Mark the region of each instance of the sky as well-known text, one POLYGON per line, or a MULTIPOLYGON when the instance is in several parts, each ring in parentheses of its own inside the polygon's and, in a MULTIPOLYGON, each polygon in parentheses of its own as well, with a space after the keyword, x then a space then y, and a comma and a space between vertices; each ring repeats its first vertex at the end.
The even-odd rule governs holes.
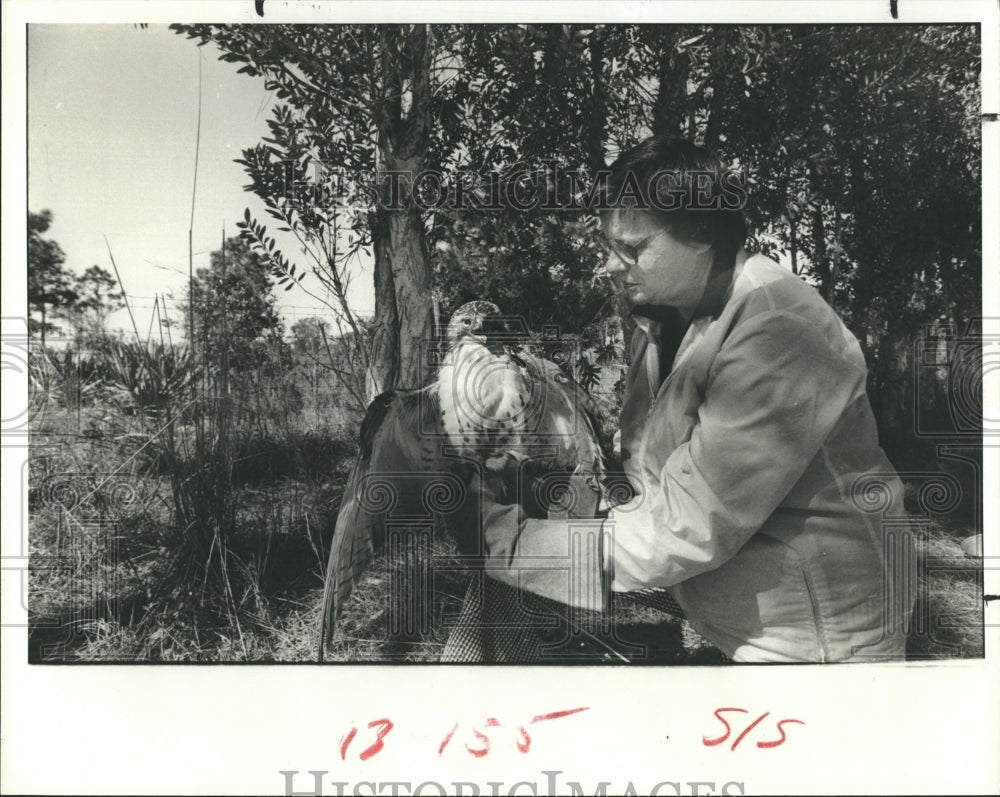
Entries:
MULTIPOLYGON (((218 61, 219 51, 210 44, 198 49, 195 42, 156 24, 142 30, 127 24, 31 24, 28 29, 28 207, 30 211, 52 210, 53 223, 45 237, 57 241, 66 254, 66 267, 78 274, 94 263, 113 273, 108 251, 109 244, 142 332, 147 332, 156 295, 168 293, 167 309, 175 318, 187 283, 188 243, 198 127, 199 59, 202 71, 202 108, 193 230, 194 268, 208 266, 210 252, 221 247, 223 225, 228 236, 237 235, 235 225, 247 207, 267 222, 261 201, 241 188, 248 180, 234 158, 265 135, 273 99, 262 79, 236 73, 239 65, 218 61)), ((324 313, 319 302, 297 289, 280 290, 276 293, 288 328, 297 318, 324 313)), ((361 314, 371 314, 374 305, 371 270, 363 267, 352 282, 351 304, 361 314)), ((110 328, 131 328, 126 310, 109 317, 110 328)), ((288 247, 285 253, 295 263, 299 250, 288 247)))

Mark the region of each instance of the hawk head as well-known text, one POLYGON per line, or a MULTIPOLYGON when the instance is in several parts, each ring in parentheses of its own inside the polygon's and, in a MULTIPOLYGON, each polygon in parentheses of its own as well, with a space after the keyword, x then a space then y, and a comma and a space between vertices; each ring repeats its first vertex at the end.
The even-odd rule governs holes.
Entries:
POLYGON ((446 343, 449 348, 466 338, 470 338, 483 344, 492 350, 506 343, 510 343, 513 337, 506 319, 502 316, 498 307, 490 301, 473 301, 460 306, 452 316, 446 331, 446 343))

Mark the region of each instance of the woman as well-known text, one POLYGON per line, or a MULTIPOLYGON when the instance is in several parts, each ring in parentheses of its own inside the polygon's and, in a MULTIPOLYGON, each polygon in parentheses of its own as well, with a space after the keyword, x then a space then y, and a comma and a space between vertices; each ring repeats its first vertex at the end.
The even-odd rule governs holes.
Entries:
POLYGON ((611 510, 600 531, 599 557, 579 557, 566 564, 567 530, 580 530, 579 522, 525 519, 514 509, 484 502, 482 518, 492 577, 557 600, 594 609, 599 577, 605 590, 628 591, 651 587, 669 587, 695 629, 734 661, 759 662, 892 660, 905 658, 905 634, 913 597, 913 547, 902 506, 902 483, 878 446, 876 426, 866 394, 866 368, 860 345, 817 291, 774 261, 745 253, 741 186, 711 153, 683 140, 654 136, 621 156, 612 166, 600 216, 609 253, 605 269, 628 299, 636 322, 620 426, 622 462, 637 497, 611 510), (547 560, 560 563, 549 572, 539 564, 547 560))

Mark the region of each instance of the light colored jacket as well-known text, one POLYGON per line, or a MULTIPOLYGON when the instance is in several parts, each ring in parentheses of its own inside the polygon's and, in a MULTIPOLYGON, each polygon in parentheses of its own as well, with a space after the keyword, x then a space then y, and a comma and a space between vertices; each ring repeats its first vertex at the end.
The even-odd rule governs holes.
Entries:
POLYGON ((764 256, 752 256, 737 270, 731 292, 719 316, 694 319, 667 375, 659 375, 658 325, 643 319, 634 335, 621 422, 621 446, 625 470, 640 495, 615 509, 606 524, 605 554, 614 568, 613 590, 670 587, 696 630, 736 661, 829 661, 903 658, 912 597, 914 551, 903 507, 901 482, 877 443, 877 431, 866 392, 866 365, 858 342, 814 289, 764 256))

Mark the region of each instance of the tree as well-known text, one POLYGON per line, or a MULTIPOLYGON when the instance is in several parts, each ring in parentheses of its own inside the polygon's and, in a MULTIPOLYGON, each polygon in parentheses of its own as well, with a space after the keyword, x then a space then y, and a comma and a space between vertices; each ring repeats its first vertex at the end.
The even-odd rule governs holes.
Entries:
POLYGON ((434 250, 436 285, 446 312, 473 298, 489 299, 509 313, 521 315, 533 330, 556 326, 565 334, 593 336, 612 309, 611 296, 593 278, 601 256, 578 199, 606 163, 606 114, 617 102, 610 64, 625 45, 612 28, 572 25, 530 25, 470 28, 452 38, 453 57, 462 67, 449 81, 450 104, 442 104, 437 143, 442 153, 436 160, 448 164, 453 183, 474 175, 486 200, 480 208, 470 203, 432 213, 429 225, 434 250), (522 206, 519 194, 529 198, 522 206))
POLYGON ((291 327, 292 347, 297 368, 303 375, 309 387, 309 394, 316 406, 319 402, 320 375, 325 372, 336 370, 340 364, 332 361, 334 357, 334 348, 331 344, 331 334, 330 325, 323 319, 311 316, 297 320, 291 327))
MULTIPOLYGON (((299 240, 338 323, 352 334, 354 363, 366 381, 368 396, 398 386, 415 386, 425 382, 427 365, 421 348, 432 336, 429 260, 422 219, 412 200, 408 181, 425 166, 430 127, 431 69, 436 43, 427 26, 260 26, 176 25, 172 29, 223 49, 221 59, 244 64, 239 71, 265 77, 265 84, 284 103, 275 108, 270 123, 271 135, 256 147, 244 151, 241 161, 252 181, 248 188, 262 198, 270 215, 299 240), (376 310, 372 336, 365 335, 346 297, 349 264, 363 248, 374 253, 376 310), (366 190, 346 198, 338 192, 346 177, 365 181, 366 190), (379 185, 378 174, 394 173, 400 180, 399 202, 388 201, 393 188, 391 179, 379 185), (308 187, 305 195, 294 188, 308 187)), ((302 275, 275 245, 265 227, 247 214, 241 228, 281 281, 299 281, 302 275)))
MULTIPOLYGON (((607 55, 601 32, 578 26, 322 26, 173 26, 177 31, 221 47, 222 59, 242 64, 240 72, 262 76, 281 102, 273 111, 270 135, 240 159, 252 181, 248 188, 263 198, 270 215, 300 240, 349 340, 356 341, 354 363, 366 372, 369 396, 381 389, 422 383, 428 374, 425 347, 432 336, 431 294, 436 280, 447 310, 467 298, 494 298, 511 311, 523 311, 532 325, 558 322, 574 331, 599 314, 608 297, 595 294, 591 284, 598 253, 589 235, 566 224, 567 216, 552 210, 526 213, 513 206, 482 208, 421 207, 414 201, 412 180, 425 169, 437 175, 442 189, 452 195, 463 175, 505 172, 543 189, 546 164, 583 170, 582 182, 603 162, 602 85, 607 55), (375 317, 369 346, 346 300, 347 267, 360 251, 374 255, 375 317), (448 278, 473 261, 495 278, 486 286, 448 278)), ((279 279, 300 281, 302 273, 279 250, 265 227, 247 214, 242 227, 260 254, 269 258, 279 279)))
POLYGON ((56 311, 68 309, 76 303, 78 296, 73 287, 71 274, 64 269, 65 256, 59 244, 42 237, 52 223, 52 214, 48 209, 36 214, 28 211, 27 231, 28 235, 27 258, 27 272, 29 313, 40 313, 41 319, 37 321, 29 315, 29 333, 39 334, 44 348, 46 333, 59 330, 48 319, 50 309, 56 311))
POLYGON ((99 325, 103 326, 107 315, 121 309, 126 305, 117 281, 108 271, 97 265, 92 265, 84 271, 83 275, 76 278, 75 289, 79 297, 76 305, 81 311, 93 313, 99 325))
POLYGON ((296 321, 290 329, 295 353, 312 360, 318 360, 322 358, 327 341, 331 333, 328 322, 318 317, 310 316, 296 321))
POLYGON ((108 315, 125 307, 125 300, 117 281, 108 271, 97 265, 92 265, 80 275, 74 277, 73 289, 77 296, 76 302, 70 307, 60 310, 59 314, 69 322, 74 330, 78 346, 98 343, 106 334, 105 322, 108 315))
MULTIPOLYGON (((203 350, 203 356, 217 363, 223 354, 228 355, 230 366, 234 372, 251 371, 264 365, 282 345, 283 324, 273 295, 268 265, 242 238, 226 238, 224 249, 213 252, 210 259, 210 268, 197 270, 193 286, 194 331, 187 329, 188 340, 203 350)), ((185 308, 184 318, 190 318, 185 308)), ((192 302, 191 292, 187 301, 192 302)))

